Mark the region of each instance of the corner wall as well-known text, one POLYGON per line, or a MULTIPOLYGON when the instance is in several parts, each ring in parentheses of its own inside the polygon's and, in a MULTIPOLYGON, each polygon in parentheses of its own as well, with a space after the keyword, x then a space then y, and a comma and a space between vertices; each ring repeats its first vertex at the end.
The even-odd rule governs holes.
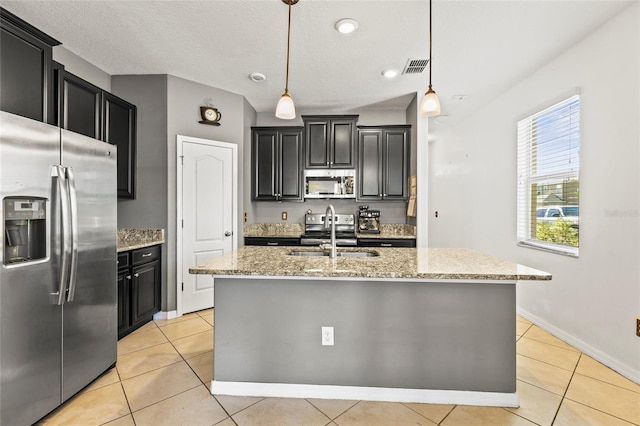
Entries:
MULTIPOLYGON (((167 147, 164 142, 167 138, 167 75, 138 75, 134 76, 112 76, 112 92, 137 106, 136 176, 135 185, 136 200, 118 200, 118 228, 167 228, 167 171, 166 167, 167 147)), ((165 310, 167 303, 167 275, 169 260, 167 256, 168 245, 166 241, 162 248, 161 286, 162 290, 162 309, 165 310)))
POLYGON ((471 116, 430 146, 430 201, 432 209, 440 211, 440 218, 429 218, 429 246, 466 246, 552 273, 552 282, 520 282, 517 287, 517 308, 527 318, 634 381, 640 382, 640 338, 635 336, 635 318, 640 315, 640 124, 639 7, 637 2, 553 60, 471 116), (521 119, 573 94, 577 86, 581 89, 581 159, 580 186, 581 201, 580 257, 574 258, 516 246, 516 122, 521 119))

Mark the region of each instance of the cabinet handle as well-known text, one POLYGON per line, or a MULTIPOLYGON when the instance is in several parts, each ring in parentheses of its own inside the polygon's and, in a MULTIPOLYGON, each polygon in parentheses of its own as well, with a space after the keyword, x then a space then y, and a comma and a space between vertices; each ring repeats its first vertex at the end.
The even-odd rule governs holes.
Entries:
POLYGON ((382 197, 383 195, 384 194, 379 194, 379 197, 382 197))
POLYGON ((392 244, 388 243, 381 243, 381 245, 380 243, 381 247, 392 247, 392 244))
POLYGON ((138 275, 140 274, 136 273, 135 272, 134 277, 138 278, 140 276, 138 275))
POLYGON ((387 197, 387 194, 383 194, 383 197, 387 197))
POLYGON ((228 237, 232 235, 232 232, 228 231, 227 231, 223 234, 228 237))
POLYGON ((143 256, 141 257, 147 257, 152 256, 152 253, 146 253, 141 255, 143 256))
POLYGON ((267 245, 270 246, 277 246, 280 244, 277 242, 267 242, 267 245))
POLYGON ((125 278, 129 280, 132 278, 131 275, 127 275, 125 278))

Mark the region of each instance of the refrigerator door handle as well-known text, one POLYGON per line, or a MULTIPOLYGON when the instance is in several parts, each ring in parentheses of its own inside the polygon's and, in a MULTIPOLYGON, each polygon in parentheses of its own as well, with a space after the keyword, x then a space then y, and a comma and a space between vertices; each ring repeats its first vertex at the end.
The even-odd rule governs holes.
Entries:
POLYGON ((69 194, 71 233, 71 255, 69 283, 67 298, 67 302, 72 302, 74 298, 77 278, 78 241, 77 204, 77 200, 75 179, 72 167, 66 167, 68 185, 69 189, 69 194))
POLYGON ((65 295, 69 278, 69 259, 71 252, 71 232, 69 224, 69 217, 70 211, 66 172, 65 167, 58 165, 54 167, 54 173, 57 177, 59 198, 61 209, 61 219, 62 233, 61 252, 62 258, 60 272, 60 281, 57 305, 63 305, 65 301, 65 295))

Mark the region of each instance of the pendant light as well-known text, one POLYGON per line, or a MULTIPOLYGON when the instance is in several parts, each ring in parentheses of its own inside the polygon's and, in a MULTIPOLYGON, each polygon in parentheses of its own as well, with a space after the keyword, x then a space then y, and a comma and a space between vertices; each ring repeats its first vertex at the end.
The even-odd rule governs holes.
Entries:
POLYGON ((288 23, 287 46, 286 73, 286 78, 285 89, 277 105, 275 115, 277 118, 290 120, 296 117, 294 102, 288 92, 289 68, 290 37, 291 27, 291 6, 297 3, 299 0, 281 0, 288 5, 288 23))
POLYGON ((432 0, 429 0, 429 76, 429 84, 428 89, 420 105, 420 114, 427 117, 439 115, 441 111, 440 102, 436 93, 432 88, 431 80, 432 74, 432 0))

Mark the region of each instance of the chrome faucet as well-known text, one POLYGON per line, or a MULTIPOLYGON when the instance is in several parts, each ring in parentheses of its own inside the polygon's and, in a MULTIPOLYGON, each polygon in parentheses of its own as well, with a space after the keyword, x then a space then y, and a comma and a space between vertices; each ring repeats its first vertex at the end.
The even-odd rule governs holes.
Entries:
MULTIPOLYGON (((330 249, 330 258, 336 258, 336 245, 335 222, 335 211, 334 207, 330 204, 327 208, 325 212, 324 227, 326 228, 330 228, 331 230, 330 236, 331 240, 330 249)), ((322 244, 321 248, 325 249, 327 244, 322 244)))

